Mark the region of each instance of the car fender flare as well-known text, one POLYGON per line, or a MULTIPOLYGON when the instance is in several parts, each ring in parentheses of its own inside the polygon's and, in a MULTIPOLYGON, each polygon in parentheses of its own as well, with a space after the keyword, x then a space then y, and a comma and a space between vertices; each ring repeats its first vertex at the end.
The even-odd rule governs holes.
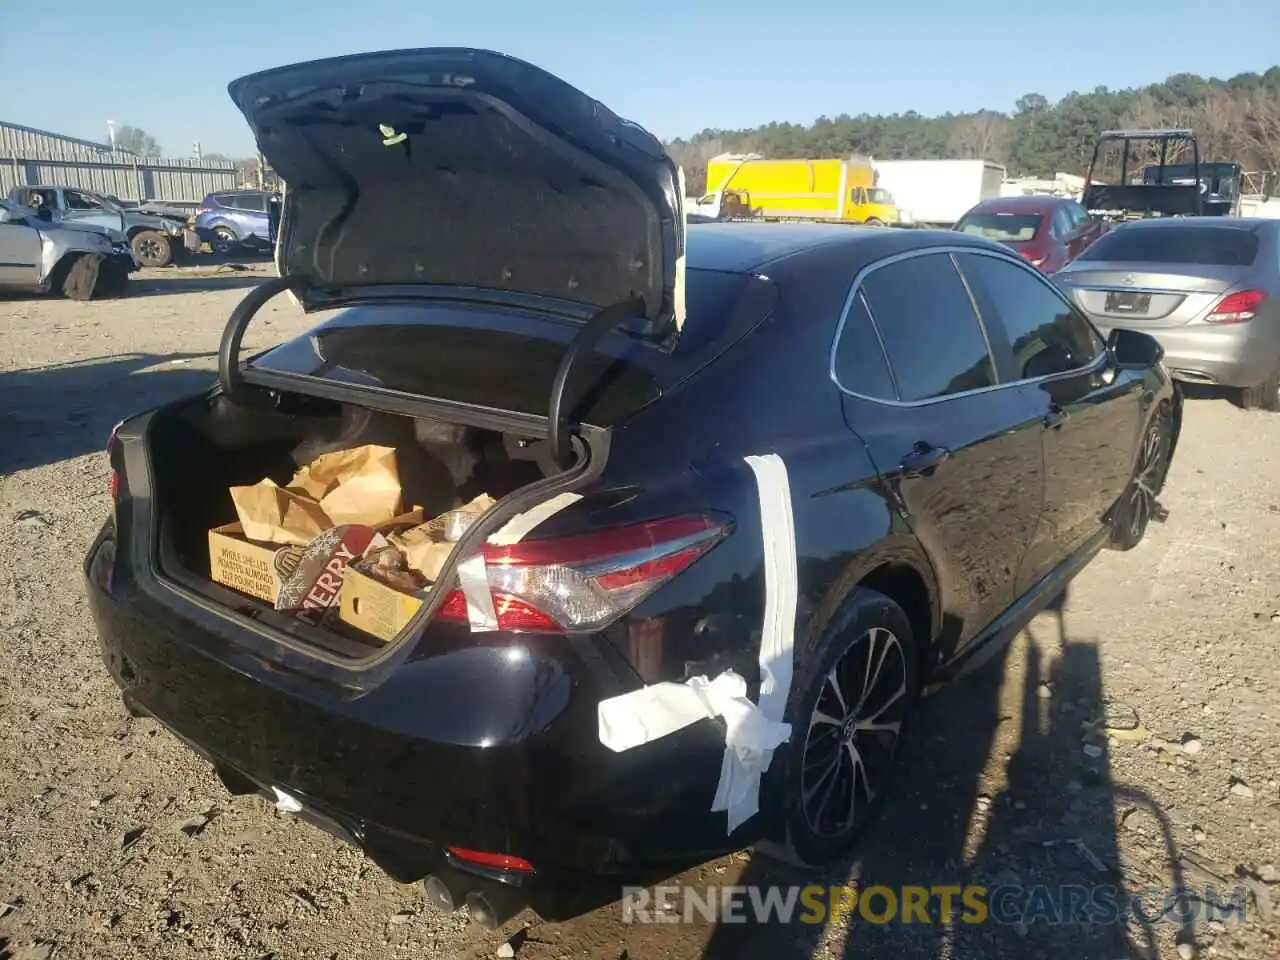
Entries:
POLYGON ((843 603, 871 572, 886 565, 907 566, 921 578, 929 598, 929 621, 931 625, 931 636, 917 638, 917 643, 922 655, 932 650, 942 618, 942 599, 938 579, 932 563, 914 535, 900 534, 889 536, 860 552, 848 563, 828 589, 822 600, 809 619, 803 641, 798 644, 800 655, 807 657, 814 652, 822 641, 827 627, 843 603))

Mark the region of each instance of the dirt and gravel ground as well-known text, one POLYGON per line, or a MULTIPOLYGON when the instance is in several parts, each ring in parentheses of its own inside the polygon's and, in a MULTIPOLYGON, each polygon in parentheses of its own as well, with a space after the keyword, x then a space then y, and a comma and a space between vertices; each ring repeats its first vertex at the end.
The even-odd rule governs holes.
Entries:
MULTIPOLYGON (((251 798, 231 800, 203 764, 150 721, 128 719, 101 664, 80 584, 79 563, 108 506, 103 441, 119 417, 208 384, 223 321, 236 300, 265 273, 258 267, 245 274, 185 268, 142 273, 129 299, 87 303, 26 299, 0 300, 0 958, 216 958, 477 957, 498 955, 507 937, 520 958, 875 957, 1031 957, 1213 956, 1266 959, 1280 952, 1280 739, 1280 416, 1240 411, 1221 398, 1193 398, 1165 500, 1170 516, 1134 553, 1103 555, 1078 579, 1060 609, 1040 618, 999 663, 923 704, 890 810, 868 836, 859 861, 821 877, 802 876, 745 854, 692 871, 679 879, 694 886, 764 883, 962 884, 1174 886, 1245 893, 1244 919, 1051 925, 1030 915, 1025 923, 876 925, 861 917, 838 924, 625 924, 617 904, 559 925, 523 915, 497 935, 430 911, 419 889, 396 885, 339 843, 251 798)), ((306 328, 294 306, 278 300, 254 323, 247 346, 256 347, 306 328)))

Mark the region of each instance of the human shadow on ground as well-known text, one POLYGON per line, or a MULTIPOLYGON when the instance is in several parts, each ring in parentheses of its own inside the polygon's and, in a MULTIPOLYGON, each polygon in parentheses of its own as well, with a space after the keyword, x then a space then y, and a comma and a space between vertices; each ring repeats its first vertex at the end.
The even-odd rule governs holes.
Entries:
MULTIPOLYGON (((1012 645, 969 677, 920 703, 906 742, 899 776, 880 818, 870 826, 853 861, 822 872, 795 870, 756 854, 739 877, 712 881, 748 887, 849 885, 857 893, 850 912, 839 920, 799 906, 788 922, 754 922, 748 907, 743 923, 721 922, 711 930, 701 955, 706 960, 743 957, 929 958, 961 958, 1070 956, 1082 960, 1156 956, 1156 924, 1126 918, 1130 897, 1116 834, 1116 789, 1110 777, 1104 719, 1108 714, 1095 642, 1070 638, 1064 627, 1063 598, 1038 618, 1012 645), (904 888, 929 890, 927 915, 904 921, 904 888), (942 917, 940 887, 952 887, 951 922, 942 917), (963 900, 964 889, 982 887, 981 910, 963 900)), ((1174 889, 1182 887, 1172 835, 1164 832, 1174 889)), ((1184 902, 1178 942, 1193 942, 1184 902)))
POLYGON ((191 366, 212 356, 207 353, 176 353, 172 354, 125 354, 85 361, 0 373, 0 474, 46 465, 103 449, 113 426, 124 418, 210 386, 216 377, 212 371, 191 366))

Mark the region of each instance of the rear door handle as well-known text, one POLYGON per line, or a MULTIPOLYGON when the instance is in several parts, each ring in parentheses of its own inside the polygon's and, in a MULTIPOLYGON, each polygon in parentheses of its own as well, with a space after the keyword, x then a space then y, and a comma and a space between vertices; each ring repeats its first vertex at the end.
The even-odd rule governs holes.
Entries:
POLYGON ((1044 416, 1042 422, 1047 429, 1056 429, 1062 425, 1069 417, 1069 412, 1059 406, 1054 406, 1044 416))
POLYGON ((905 477, 917 477, 930 475, 942 463, 949 458, 951 452, 947 449, 918 442, 912 450, 903 457, 900 466, 901 475, 905 477))

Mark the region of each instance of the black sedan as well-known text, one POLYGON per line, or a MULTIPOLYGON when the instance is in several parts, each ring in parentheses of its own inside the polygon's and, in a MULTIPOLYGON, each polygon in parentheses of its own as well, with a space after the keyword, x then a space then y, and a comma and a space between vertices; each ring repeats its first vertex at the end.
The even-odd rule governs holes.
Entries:
POLYGON ((1130 549, 1144 536, 1177 441, 1182 405, 1150 336, 1118 329, 1107 343, 1049 281, 1001 245, 951 232, 887 231, 831 224, 684 224, 677 170, 656 139, 529 64, 477 50, 424 50, 343 58, 251 75, 230 88, 275 170, 288 182, 280 229, 281 275, 253 291, 227 324, 217 387, 121 423, 109 443, 114 510, 85 561, 88 590, 107 665, 132 712, 151 715, 207 758, 233 792, 253 792, 346 838, 401 882, 425 879, 437 900, 494 920, 497 901, 607 875, 621 884, 667 866, 758 843, 787 859, 816 864, 844 856, 885 795, 905 721, 921 688, 950 679, 1014 636, 1102 548, 1130 549), (437 514, 488 491, 498 502, 460 536, 414 615, 393 635, 376 640, 337 621, 307 622, 211 579, 208 530, 236 519, 226 488, 270 477, 280 484, 317 454, 373 443, 395 448, 406 500, 437 514), (242 361, 237 345, 256 308, 286 288, 309 310, 345 308, 306 335, 242 361))

